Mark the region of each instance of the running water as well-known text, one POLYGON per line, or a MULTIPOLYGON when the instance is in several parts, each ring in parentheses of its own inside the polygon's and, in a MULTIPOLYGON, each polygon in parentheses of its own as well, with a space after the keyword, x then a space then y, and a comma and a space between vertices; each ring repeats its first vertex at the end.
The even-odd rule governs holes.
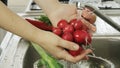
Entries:
MULTIPOLYGON (((111 62, 107 60, 100 57, 97 57, 93 51, 90 55, 88 55, 90 59, 91 60, 81 60, 81 61, 77 63, 73 63, 66 61, 63 60, 59 62, 63 64, 64 68, 115 68, 114 64, 111 62), (104 61, 104 65, 103 63, 104 61), (106 65, 107 65, 107 66, 106 67, 106 65)), ((81 46, 85 49, 89 49, 87 48, 94 50, 94 47, 93 49, 92 44, 87 45, 88 41, 87 43, 87 37, 86 40, 86 45, 83 45, 81 46)))
POLYGON ((63 63, 64 68, 89 68, 90 64, 89 62, 88 64, 88 62, 84 60, 85 61, 81 61, 77 63, 73 63, 66 61, 61 61, 62 65, 63 63))
MULTIPOLYGON (((88 41, 87 40, 88 39, 87 36, 85 40, 86 42, 86 44, 81 46, 86 50, 86 49, 90 49, 94 51, 91 53, 90 53, 89 57, 95 59, 95 60, 92 60, 88 61, 90 60, 81 60, 81 61, 77 63, 72 63, 67 61, 61 60, 63 61, 59 61, 64 65, 64 68, 111 68, 115 68, 114 64, 111 62, 107 60, 100 57, 97 57, 94 52, 95 49, 92 47, 92 44, 87 45, 88 41), (106 64, 107 64, 111 67, 106 67, 105 65, 99 64, 101 62, 99 61, 100 62, 96 61, 98 62, 94 61, 97 60, 98 60, 98 59, 102 61, 102 62, 106 62, 106 64), (91 61, 92 61, 93 62, 89 62, 91 61), (97 63, 98 65, 95 64, 97 63), (91 66, 92 66, 93 67, 91 67, 91 66), (97 67, 97 66, 98 66, 99 67, 97 67)), ((78 20, 80 17, 82 16, 78 16, 78 20)), ((91 11, 94 12, 94 11, 95 10, 91 11)), ((79 14, 81 14, 80 12, 79 14)))
MULTIPOLYGON (((73 63, 66 61, 63 60, 59 62, 62 63, 64 66, 64 68, 89 68, 90 64, 87 60, 81 60, 81 61, 77 63, 73 63)), ((90 49, 94 50, 94 49, 91 44, 87 45, 88 41, 87 40, 88 38, 86 36, 85 42, 86 40, 86 45, 82 45, 82 46, 85 50, 89 48, 90 49)), ((90 54, 93 56, 95 56, 95 53, 93 52, 90 54)))
MULTIPOLYGON (((107 60, 100 57, 97 57, 93 51, 91 54, 92 55, 88 55, 90 59, 88 60, 81 60, 81 61, 77 63, 73 63, 63 60, 58 61, 65 67, 63 68, 115 68, 115 65, 111 62, 107 60)), ((94 50, 94 49, 91 44, 89 45, 87 45, 87 37, 86 40, 86 45, 82 45, 84 49, 88 49, 89 48, 93 50, 94 50)), ((34 68, 39 68, 37 66, 38 62, 37 60, 37 64, 35 61, 34 68)), ((42 67, 42 68, 46 68, 44 67, 46 66, 42 67)))
POLYGON ((107 60, 100 57, 95 57, 91 56, 89 57, 93 59, 89 61, 87 60, 81 60, 80 62, 73 64, 75 63, 71 63, 67 61, 62 60, 62 61, 59 62, 62 64, 63 64, 64 68, 115 68, 115 65, 111 62, 107 60), (98 60, 99 60, 99 61, 98 62, 98 60))

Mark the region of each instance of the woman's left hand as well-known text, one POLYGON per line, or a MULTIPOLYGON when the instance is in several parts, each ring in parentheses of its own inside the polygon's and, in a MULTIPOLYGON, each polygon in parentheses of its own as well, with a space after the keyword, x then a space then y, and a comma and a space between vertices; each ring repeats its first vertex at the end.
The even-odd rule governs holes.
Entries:
MULTIPOLYGON (((78 13, 79 13, 75 5, 67 4, 60 4, 59 8, 56 8, 55 11, 49 14, 48 15, 49 18, 54 26, 57 26, 58 21, 60 21, 62 19, 66 19, 64 20, 70 21, 70 20, 78 17, 78 13)), ((81 15, 79 14, 83 23, 91 30, 95 32, 96 31, 96 27, 92 24, 94 23, 96 19, 96 15, 91 11, 89 9, 85 8, 84 10, 83 8, 81 15)))

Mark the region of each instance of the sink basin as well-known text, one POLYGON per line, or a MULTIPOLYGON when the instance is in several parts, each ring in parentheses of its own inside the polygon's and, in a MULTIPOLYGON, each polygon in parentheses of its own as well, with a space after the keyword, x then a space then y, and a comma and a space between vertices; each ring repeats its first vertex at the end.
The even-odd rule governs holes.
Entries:
MULTIPOLYGON (((1 45, 2 40, 3 40, 6 33, 6 31, 0 28, 0 43, 1 45)), ((2 49, 0 45, 0 55, 1 55, 2 49)))
MULTIPOLYGON (((114 64, 115 64, 115 68, 120 68, 120 53, 119 55, 120 49, 120 36, 118 37, 114 37, 104 36, 96 37, 98 36, 94 37, 93 38, 92 45, 95 49, 94 53, 95 53, 96 56, 101 57, 110 61, 114 64)), ((31 45, 26 53, 26 55, 24 59, 24 63, 22 64, 24 64, 23 68, 33 68, 33 66, 34 62, 40 58, 40 57, 36 52, 32 46, 31 45)))
POLYGON ((6 31, 0 28, 0 43, 1 43, 6 33, 6 31))
POLYGON ((120 53, 119 55, 120 47, 120 41, 119 43, 120 39, 120 38, 116 37, 97 37, 94 39, 93 40, 92 44, 95 49, 94 54, 95 52, 96 56, 100 56, 101 57, 109 60, 114 63, 116 68, 120 68, 120 53))

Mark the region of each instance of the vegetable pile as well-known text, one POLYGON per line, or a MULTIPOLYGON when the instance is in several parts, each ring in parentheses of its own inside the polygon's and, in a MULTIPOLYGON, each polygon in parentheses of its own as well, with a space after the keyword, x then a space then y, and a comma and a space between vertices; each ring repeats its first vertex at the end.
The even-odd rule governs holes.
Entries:
POLYGON ((88 32, 88 28, 84 25, 80 19, 73 19, 69 21, 69 22, 63 19, 58 22, 57 27, 52 27, 54 26, 50 25, 51 23, 49 22, 50 24, 47 23, 46 22, 46 18, 45 21, 44 22, 44 18, 45 18, 47 17, 43 16, 43 20, 41 17, 39 20, 38 22, 38 20, 26 19, 28 22, 37 27, 40 29, 47 30, 45 31, 50 31, 59 36, 65 40, 77 43, 79 45, 79 49, 77 51, 67 50, 72 56, 76 56, 80 54, 84 49, 82 46, 82 45, 86 45, 85 46, 90 44, 92 40, 90 34, 88 32), (41 20, 43 21, 40 21, 41 20))
MULTIPOLYGON (((63 19, 58 22, 57 27, 53 27, 51 24, 50 20, 45 16, 40 16, 42 17, 37 19, 39 20, 26 19, 28 22, 40 29, 41 29, 52 32, 57 35, 63 39, 68 41, 73 42, 79 45, 79 49, 75 51, 71 50, 64 49, 66 50, 73 56, 75 57, 76 56, 80 54, 81 54, 81 53, 84 49, 82 46, 84 45, 85 46, 89 45, 91 42, 92 41, 91 36, 88 31, 88 30, 87 26, 84 25, 80 19, 73 19, 69 21, 67 21, 63 19), (47 19, 47 24, 46 22, 47 19)), ((39 61, 39 63, 41 63, 45 65, 47 64, 47 67, 45 68, 63 68, 63 66, 59 63, 58 62, 58 61, 49 55, 47 55, 42 48, 38 48, 41 46, 37 46, 37 44, 32 43, 32 44, 36 50, 37 50, 40 55, 41 57, 42 55, 42 60, 39 61)))
POLYGON ((90 35, 87 30, 89 29, 84 25, 80 19, 73 19, 69 21, 69 22, 63 19, 58 22, 57 27, 53 27, 53 28, 52 32, 59 36, 65 40, 77 43, 79 45, 79 49, 77 51, 67 50, 72 56, 76 56, 80 54, 84 49, 83 47, 82 49, 82 45, 89 45, 90 44, 92 40, 90 35))

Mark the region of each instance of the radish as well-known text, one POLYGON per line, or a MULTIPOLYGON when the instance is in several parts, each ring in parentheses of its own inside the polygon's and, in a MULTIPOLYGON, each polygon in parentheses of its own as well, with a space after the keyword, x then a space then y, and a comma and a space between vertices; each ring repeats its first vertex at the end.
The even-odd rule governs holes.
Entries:
POLYGON ((83 48, 79 46, 79 49, 75 51, 71 50, 68 51, 71 55, 75 57, 76 56, 80 55, 81 53, 84 49, 83 48))
POLYGON ((83 24, 81 21, 82 20, 77 20, 74 25, 74 28, 77 30, 82 30, 83 24))
POLYGON ((74 25, 77 20, 76 18, 71 20, 70 20, 69 24, 70 22, 70 25, 74 26, 74 25))
POLYGON ((57 27, 53 27, 52 32, 57 35, 60 36, 62 34, 62 30, 61 29, 57 27))
POLYGON ((63 19, 59 21, 57 25, 57 27, 61 28, 62 29, 69 23, 65 20, 63 19))
MULTIPOLYGON (((80 45, 81 45, 82 44, 86 45, 90 44, 92 40, 90 34, 87 32, 88 28, 83 24, 82 24, 81 20, 73 19, 68 23, 65 19, 64 21, 64 19, 59 21, 57 25, 57 27, 50 26, 47 24, 41 21, 34 20, 28 19, 26 19, 28 22, 37 27, 40 29, 47 30, 47 31, 51 31, 55 34, 59 36, 63 39, 69 41, 74 42, 80 45)), ((75 51, 71 50, 67 50, 72 56, 76 56, 80 54, 81 54, 81 53, 83 50, 84 49, 80 46, 79 45, 79 49, 75 51)))
POLYGON ((90 34, 84 30, 76 30, 73 34, 73 36, 76 43, 77 41, 77 43, 86 45, 91 43, 92 40, 90 34))
POLYGON ((73 37, 71 33, 66 32, 66 34, 65 32, 62 36, 63 39, 69 41, 73 41, 73 37))
POLYGON ((73 33, 74 31, 74 27, 71 25, 66 25, 63 29, 64 34, 66 32, 68 32, 73 33))
POLYGON ((77 19, 72 19, 71 21, 70 19, 70 23, 69 21, 70 25, 71 25, 75 28, 74 29, 78 30, 82 30, 82 25, 83 27, 82 21, 77 19))

